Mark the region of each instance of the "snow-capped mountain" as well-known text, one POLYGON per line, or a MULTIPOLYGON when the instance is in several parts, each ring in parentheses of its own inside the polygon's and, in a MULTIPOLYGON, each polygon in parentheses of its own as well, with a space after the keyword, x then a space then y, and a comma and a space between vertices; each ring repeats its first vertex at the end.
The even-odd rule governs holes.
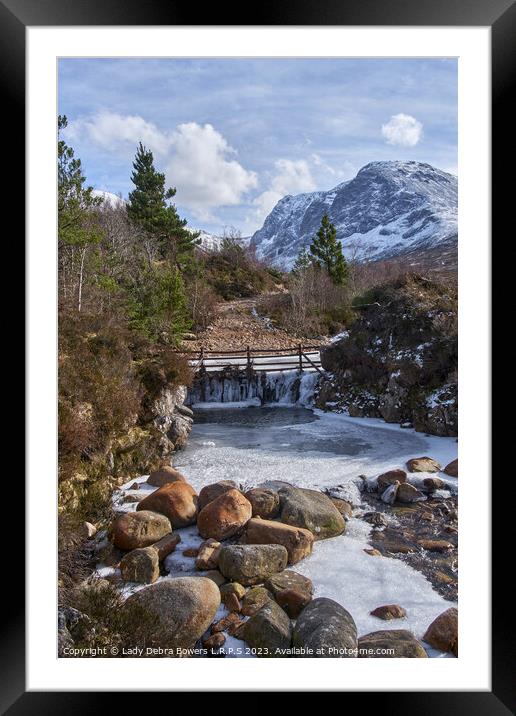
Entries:
MULTIPOLYGON (((224 237, 224 236, 209 233, 202 229, 188 227, 191 232, 200 232, 200 247, 208 251, 216 251, 220 250, 224 237)), ((243 246, 248 246, 251 240, 251 237, 240 237, 236 240, 243 246)))
POLYGON ((291 268, 300 251, 308 246, 319 227, 323 214, 327 213, 335 226, 346 257, 354 257, 360 260, 383 259, 418 250, 433 249, 442 244, 448 247, 457 241, 457 177, 426 164, 413 161, 371 162, 362 168, 354 179, 342 183, 330 190, 283 197, 266 218, 262 228, 255 232, 250 242, 256 247, 257 256, 284 269, 291 268))
POLYGON ((123 198, 111 192, 93 189, 92 193, 93 197, 102 198, 104 203, 107 204, 113 208, 126 205, 127 203, 123 198))

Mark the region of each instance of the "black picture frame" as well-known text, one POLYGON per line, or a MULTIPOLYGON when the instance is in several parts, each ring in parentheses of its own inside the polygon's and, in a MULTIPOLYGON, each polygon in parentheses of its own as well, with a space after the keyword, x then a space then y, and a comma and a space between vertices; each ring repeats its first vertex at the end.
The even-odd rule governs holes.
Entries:
MULTIPOLYGON (((417 26, 490 26, 492 35, 492 161, 493 181, 492 204, 492 235, 500 234, 513 206, 514 183, 503 179, 507 162, 514 157, 514 99, 511 88, 516 52, 516 6, 513 0, 362 0, 275 1, 265 0, 254 6, 249 17, 233 6, 216 4, 200 6, 169 0, 8 0, 0 0, 0 80, 4 109, 9 119, 9 140, 3 143, 4 165, 23 168, 25 113, 25 29, 32 26, 159 25, 304 25, 417 26)), ((493 550, 492 649, 492 692, 435 692, 367 693, 368 699, 374 699, 382 709, 392 700, 398 714, 482 714, 500 716, 511 713, 516 705, 514 689, 515 663, 514 609, 506 581, 510 566, 510 556, 502 548, 493 550)), ((29 713, 58 715, 116 708, 114 699, 119 707, 120 694, 84 692, 25 692, 25 627, 24 594, 19 562, 23 549, 18 540, 18 550, 5 572, 21 575, 3 587, 11 606, 5 610, 0 626, 0 710, 13 716, 29 713)), ((10 173, 7 205, 20 216, 25 215, 22 175, 16 183, 10 173)), ((497 286, 492 305, 495 312, 513 297, 507 288, 497 286)), ((503 520, 493 519, 493 545, 497 542, 503 520)), ((133 709, 139 704, 141 696, 131 693, 133 709)), ((499 437, 492 450, 503 445, 499 437)))

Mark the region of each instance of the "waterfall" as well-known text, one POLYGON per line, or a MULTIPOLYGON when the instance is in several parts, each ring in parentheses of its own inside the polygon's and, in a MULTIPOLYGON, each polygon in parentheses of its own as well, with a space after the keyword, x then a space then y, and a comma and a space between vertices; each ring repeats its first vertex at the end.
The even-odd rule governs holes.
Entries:
POLYGON ((266 405, 270 404, 287 405, 300 405, 309 406, 313 404, 313 397, 320 375, 315 371, 301 371, 296 370, 267 372, 254 372, 250 378, 242 371, 228 369, 220 372, 208 372, 197 376, 194 383, 188 392, 186 404, 190 406, 201 403, 236 403, 252 405, 266 405))

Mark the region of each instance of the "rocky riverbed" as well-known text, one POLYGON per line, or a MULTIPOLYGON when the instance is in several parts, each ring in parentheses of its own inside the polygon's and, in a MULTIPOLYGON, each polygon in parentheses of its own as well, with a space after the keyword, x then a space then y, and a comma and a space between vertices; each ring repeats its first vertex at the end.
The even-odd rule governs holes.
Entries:
MULTIPOLYGON (((174 464, 123 485, 114 495, 115 519, 109 531, 90 539, 98 559, 95 589, 105 580, 115 584, 126 599, 125 608, 137 608, 151 615, 157 626, 148 643, 172 656, 281 657, 425 657, 457 654, 456 586, 457 582, 457 490, 456 441, 451 438, 433 438, 379 423, 292 408, 226 410, 218 421, 217 411, 207 411, 196 422, 186 449, 176 455, 174 464)), ((61 630, 69 629, 64 615, 61 630)))

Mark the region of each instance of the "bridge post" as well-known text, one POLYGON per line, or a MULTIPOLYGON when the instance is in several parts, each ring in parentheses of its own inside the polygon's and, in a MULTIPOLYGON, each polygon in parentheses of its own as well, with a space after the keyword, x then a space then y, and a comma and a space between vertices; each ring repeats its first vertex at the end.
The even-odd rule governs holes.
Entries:
POLYGON ((246 348, 247 358, 247 366, 246 370, 248 385, 248 391, 250 386, 252 378, 252 371, 251 354, 250 347, 248 344, 246 348))
POLYGON ((302 346, 301 342, 298 346, 299 354, 299 370, 302 371, 303 369, 303 357, 302 346))

